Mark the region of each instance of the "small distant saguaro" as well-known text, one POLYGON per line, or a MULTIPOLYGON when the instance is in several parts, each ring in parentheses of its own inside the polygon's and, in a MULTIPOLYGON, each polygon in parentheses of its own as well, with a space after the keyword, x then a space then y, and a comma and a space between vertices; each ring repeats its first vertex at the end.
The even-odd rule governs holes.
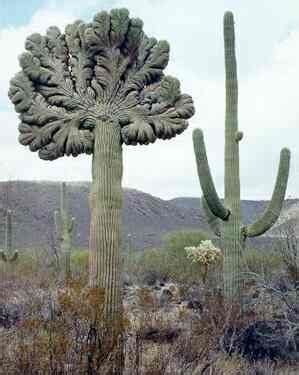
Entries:
POLYGON ((284 147, 281 152, 278 173, 274 190, 270 203, 261 217, 251 225, 245 226, 241 224, 240 203, 239 151, 239 143, 243 137, 243 133, 238 130, 238 93, 237 70, 235 51, 234 19, 231 11, 224 14, 224 36, 225 58, 226 86, 225 145, 225 188, 224 205, 219 198, 212 179, 208 163, 202 130, 196 128, 193 133, 193 138, 198 174, 203 194, 202 204, 207 216, 208 221, 216 235, 221 237, 224 254, 223 276, 224 280, 224 294, 229 301, 235 299, 241 302, 241 286, 240 263, 242 251, 245 246, 245 242, 248 237, 255 237, 261 235, 271 228, 278 218, 280 214, 285 195, 289 173, 290 151, 284 147))
POLYGON ((12 263, 16 261, 18 257, 18 252, 17 250, 13 250, 12 243, 12 211, 8 209, 6 212, 5 231, 5 250, 0 250, 0 257, 2 261, 12 263))
POLYGON ((59 240, 60 244, 60 261, 59 266, 63 274, 65 279, 69 279, 71 276, 71 262, 70 255, 71 257, 72 238, 72 234, 74 227, 75 218, 69 216, 69 207, 68 200, 67 187, 65 182, 62 182, 60 188, 60 211, 55 211, 54 216, 56 236, 59 240))
MULTIPOLYGON (((165 41, 158 41, 145 35, 142 20, 130 17, 127 9, 114 9, 109 13, 104 11, 95 15, 91 23, 77 21, 66 27, 64 35, 57 27, 50 27, 45 36, 34 34, 27 38, 25 46, 27 51, 20 56, 21 71, 11 80, 9 96, 20 116, 19 135, 20 143, 29 147, 31 151, 37 151, 41 159, 54 160, 65 155, 77 156, 82 153, 92 154, 92 185, 90 195, 90 207, 91 211, 89 281, 91 287, 97 287, 105 290, 104 318, 108 320, 118 319, 121 314, 121 303, 120 210, 122 206, 121 182, 123 169, 122 152, 122 145, 145 145, 155 142, 157 138, 168 139, 183 132, 187 127, 187 120, 195 113, 192 98, 180 92, 180 83, 176 78, 165 76, 163 72, 169 61, 169 44, 165 41)), ((140 173, 148 173, 139 164, 140 173)))

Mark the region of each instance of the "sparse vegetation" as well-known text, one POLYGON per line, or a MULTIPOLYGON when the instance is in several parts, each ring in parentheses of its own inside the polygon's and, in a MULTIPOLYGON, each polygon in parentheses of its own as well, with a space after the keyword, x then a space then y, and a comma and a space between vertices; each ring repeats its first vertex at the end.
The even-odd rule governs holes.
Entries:
POLYGON ((283 261, 281 255, 277 253, 274 249, 247 249, 244 253, 242 257, 242 261, 241 268, 243 274, 247 272, 257 273, 255 274, 263 275, 264 278, 268 280, 282 271, 283 265, 283 261))
MULTIPOLYGON (((166 237, 161 248, 139 252, 130 252, 130 262, 125 263, 125 272, 133 271, 135 276, 131 282, 124 285, 125 312, 122 324, 125 329, 124 342, 126 356, 124 374, 186 374, 209 373, 218 375, 235 374, 280 374, 298 370, 296 363, 296 349, 299 316, 296 307, 295 285, 289 276, 287 284, 281 285, 280 275, 287 275, 287 267, 280 255, 273 251, 246 250, 244 260, 248 283, 246 294, 248 298, 245 312, 241 315, 238 308, 225 303, 221 295, 214 292, 210 283, 202 283, 199 264, 191 264, 184 249, 186 244, 197 246, 199 242, 205 241, 207 236, 200 232, 175 232, 166 237), (158 271, 152 281, 144 283, 143 276, 153 270, 158 271), (279 351, 280 347, 289 349, 279 351)), ((92 343, 89 339, 93 313, 92 303, 85 303, 95 296, 86 285, 88 270, 88 251, 79 249, 72 252, 71 261, 74 279, 66 285, 57 282, 57 273, 51 262, 52 258, 37 251, 22 251, 19 259, 13 268, 8 269, 6 263, 1 263, 2 287, 0 294, 0 374, 33 374, 40 371, 44 373, 79 374, 95 370, 99 364, 99 357, 89 361, 92 343)), ((101 360, 101 373, 105 373, 105 363, 113 358, 102 347, 101 360)), ((96 304, 98 306, 103 295, 99 291, 96 304)))
POLYGON ((203 232, 182 231, 169 234, 165 237, 160 249, 150 249, 145 251, 141 254, 132 259, 135 269, 134 275, 138 275, 138 279, 144 283, 152 285, 159 281, 188 282, 190 283, 199 281, 202 277, 204 270, 197 264, 192 264, 188 258, 184 248, 187 246, 198 246, 202 241, 207 239, 207 235, 203 232))

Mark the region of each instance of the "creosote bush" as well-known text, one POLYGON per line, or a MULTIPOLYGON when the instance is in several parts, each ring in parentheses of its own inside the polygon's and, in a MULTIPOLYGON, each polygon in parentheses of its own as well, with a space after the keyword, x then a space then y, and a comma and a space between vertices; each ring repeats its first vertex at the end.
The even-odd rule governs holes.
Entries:
POLYGON ((88 271, 89 253, 87 250, 81 249, 74 249, 71 253, 71 257, 70 257, 72 269, 74 276, 81 276, 82 278, 86 277, 87 279, 88 275, 88 271))
POLYGON ((281 256, 275 251, 271 249, 249 249, 244 252, 242 257, 242 261, 241 268, 244 272, 252 272, 261 275, 267 279, 273 278, 277 273, 282 271, 283 267, 283 262, 281 256))
POLYGON ((198 282, 201 278, 201 270, 198 264, 192 264, 188 258, 184 248, 187 246, 197 246, 202 241, 207 239, 207 235, 203 232, 181 231, 171 233, 164 237, 161 247, 157 249, 145 249, 143 253, 137 257, 136 261, 134 261, 139 280, 143 280, 153 284, 157 281, 164 281, 169 280, 177 282, 198 282))

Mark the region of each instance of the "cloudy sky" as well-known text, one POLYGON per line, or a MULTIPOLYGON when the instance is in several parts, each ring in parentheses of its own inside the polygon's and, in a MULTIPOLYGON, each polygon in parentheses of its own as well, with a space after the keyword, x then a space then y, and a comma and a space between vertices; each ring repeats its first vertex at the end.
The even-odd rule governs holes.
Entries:
POLYGON ((1 128, 0 149, 0 179, 53 180, 90 180, 91 158, 85 155, 75 158, 64 158, 51 162, 40 161, 37 155, 17 143, 17 116, 7 97, 9 79, 18 71, 18 55, 23 51, 25 37, 34 32, 44 33, 48 26, 56 25, 63 29, 65 25, 79 18, 89 21, 97 11, 119 7, 128 7, 132 16, 143 18, 146 33, 159 39, 167 39, 171 46, 171 58, 167 72, 180 78, 183 91, 193 96, 197 112, 190 122, 189 128, 181 135, 169 141, 158 141, 151 146, 124 147, 124 186, 139 189, 162 198, 171 198, 177 196, 197 196, 201 194, 196 172, 192 144, 192 129, 199 126, 204 130, 210 164, 219 193, 223 194, 224 102, 224 72, 222 22, 223 13, 227 10, 234 11, 236 26, 238 70, 239 80, 239 128, 246 134, 241 143, 241 192, 244 199, 270 199, 278 166, 280 148, 288 146, 292 153, 290 181, 287 196, 299 197, 299 1, 246 0, 125 0, 0 0, 0 124, 1 128))

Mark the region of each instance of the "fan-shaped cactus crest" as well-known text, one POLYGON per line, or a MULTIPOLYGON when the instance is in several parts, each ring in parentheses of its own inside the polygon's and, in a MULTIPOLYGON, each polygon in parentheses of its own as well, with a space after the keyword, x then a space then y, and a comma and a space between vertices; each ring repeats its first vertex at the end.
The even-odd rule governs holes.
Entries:
POLYGON ((28 37, 25 44, 26 52, 20 56, 21 71, 11 80, 9 96, 20 116, 19 139, 20 143, 29 147, 31 151, 38 151, 40 159, 53 160, 66 155, 76 156, 82 153, 93 154, 92 169, 92 185, 90 199, 91 215, 90 238, 90 285, 105 288, 105 318, 113 318, 121 312, 120 281, 120 235, 119 226, 122 201, 121 185, 122 173, 122 144, 132 145, 153 143, 157 138, 168 139, 182 132, 187 128, 187 119, 193 115, 194 109, 191 97, 181 93, 179 80, 163 74, 169 59, 169 46, 167 42, 147 37, 143 31, 143 22, 139 19, 130 18, 127 9, 114 9, 110 13, 102 12, 95 15, 92 22, 87 24, 81 21, 68 25, 63 33, 56 27, 50 27, 45 36, 34 34, 28 37))
POLYGON ((142 20, 129 18, 129 12, 125 9, 115 9, 109 14, 105 12, 97 13, 90 24, 79 21, 67 26, 64 34, 56 27, 50 27, 45 36, 34 34, 28 37, 25 44, 26 52, 20 56, 21 71, 11 81, 9 96, 20 116, 19 139, 20 143, 29 147, 31 151, 37 151, 41 159, 52 160, 67 155, 76 156, 81 153, 92 154, 94 147, 94 130, 99 125, 99 120, 108 120, 119 127, 122 142, 129 144, 146 144, 154 142, 158 138, 166 139, 172 137, 186 129, 187 125, 186 121, 194 112, 191 96, 181 94, 179 81, 175 78, 163 75, 163 71, 169 61, 169 46, 167 42, 147 37, 142 30, 142 20))

